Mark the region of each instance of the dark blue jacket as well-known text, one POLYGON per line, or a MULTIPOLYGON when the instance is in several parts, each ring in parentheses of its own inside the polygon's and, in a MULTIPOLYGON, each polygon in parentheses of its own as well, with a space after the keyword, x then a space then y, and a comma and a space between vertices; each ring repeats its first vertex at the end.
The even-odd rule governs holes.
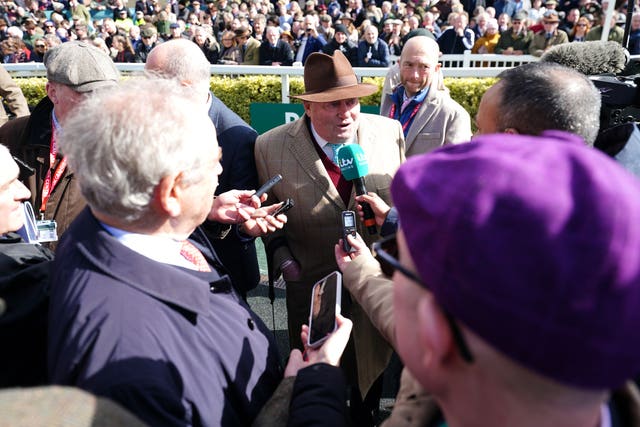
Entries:
POLYGON ((310 54, 316 52, 321 52, 323 47, 326 43, 323 38, 308 37, 305 46, 302 59, 303 66, 310 54))
POLYGON ((329 55, 333 55, 336 50, 340 50, 347 58, 352 66, 353 67, 358 67, 358 49, 355 43, 348 39, 343 44, 339 44, 334 38, 323 47, 322 52, 329 55))
POLYGON ((295 379, 290 408, 288 427, 301 426, 323 426, 340 427, 346 425, 346 385, 342 369, 326 364, 318 363, 300 370, 295 379))
POLYGON ((282 374, 276 345, 269 330, 232 289, 205 237, 197 229, 191 240, 200 248, 215 271, 197 272, 154 261, 125 247, 106 231, 87 208, 75 220, 58 247, 52 271, 49 328, 48 368, 50 379, 54 384, 71 385, 115 400, 150 425, 175 426, 195 425, 208 426, 231 425, 249 425, 281 380, 282 374))
POLYGON ((358 67, 389 67, 389 49, 387 44, 383 40, 379 39, 372 45, 371 45, 364 41, 359 42, 357 55, 358 57, 358 67), (369 51, 371 51, 371 57, 368 62, 364 62, 369 51))
MULTIPOLYGON (((252 128, 241 118, 211 93, 212 102, 208 113, 216 129, 218 142, 222 150, 222 156, 221 163, 223 170, 219 178, 219 184, 215 194, 220 194, 233 189, 244 190, 257 189, 259 186, 254 155, 254 149, 257 132, 252 128)), ((240 238, 235 228, 223 239, 216 239, 216 231, 210 231, 217 226, 207 221, 203 227, 215 250, 232 279, 234 287, 243 295, 258 285, 260 277, 255 245, 253 239, 240 238)))

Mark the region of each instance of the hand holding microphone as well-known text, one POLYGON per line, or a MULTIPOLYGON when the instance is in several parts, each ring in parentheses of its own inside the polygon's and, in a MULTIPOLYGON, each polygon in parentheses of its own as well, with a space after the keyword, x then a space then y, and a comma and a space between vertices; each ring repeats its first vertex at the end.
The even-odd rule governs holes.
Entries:
MULTIPOLYGON (((368 173, 368 162, 362 149, 358 144, 350 144, 344 146, 338 150, 337 159, 338 157, 338 165, 344 178, 349 181, 353 182, 358 196, 367 194, 367 190, 363 179, 368 173)), ((377 233, 376 221, 374 212, 369 204, 361 201, 360 205, 364 214, 364 225, 366 226, 368 233, 372 235, 377 233)))

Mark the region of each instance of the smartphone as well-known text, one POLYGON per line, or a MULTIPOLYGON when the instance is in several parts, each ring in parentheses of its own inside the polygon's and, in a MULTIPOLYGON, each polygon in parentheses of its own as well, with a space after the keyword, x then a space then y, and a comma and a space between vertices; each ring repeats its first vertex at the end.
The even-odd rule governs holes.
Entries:
POLYGON ((309 320, 309 331, 307 345, 313 348, 319 347, 337 327, 336 319, 336 315, 340 313, 341 308, 342 274, 338 271, 334 271, 319 281, 314 285, 312 290, 311 305, 309 320))
POLYGON ((277 174, 266 182, 265 184, 256 191, 255 195, 259 198, 264 194, 268 192, 272 187, 282 180, 282 176, 279 174, 277 174))
POLYGON ((343 248, 345 252, 350 253, 356 251, 348 244, 347 236, 350 235, 355 238, 356 236, 356 228, 355 211, 342 211, 342 232, 343 248))
POLYGON ((271 215, 275 217, 280 214, 284 214, 285 213, 295 205, 294 200, 290 198, 287 198, 283 204, 271 215))

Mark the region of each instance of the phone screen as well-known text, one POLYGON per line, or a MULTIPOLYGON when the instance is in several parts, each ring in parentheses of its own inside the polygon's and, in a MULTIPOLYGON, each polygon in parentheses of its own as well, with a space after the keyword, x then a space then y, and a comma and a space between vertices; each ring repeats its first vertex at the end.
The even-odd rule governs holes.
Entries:
POLYGON ((352 215, 345 215, 343 216, 344 220, 344 226, 347 227, 355 227, 355 217, 352 215))
POLYGON ((308 345, 312 347, 317 346, 323 342, 337 327, 335 319, 338 312, 339 314, 341 299, 341 274, 336 271, 317 282, 314 286, 312 292, 311 310, 309 324, 309 332, 308 345))

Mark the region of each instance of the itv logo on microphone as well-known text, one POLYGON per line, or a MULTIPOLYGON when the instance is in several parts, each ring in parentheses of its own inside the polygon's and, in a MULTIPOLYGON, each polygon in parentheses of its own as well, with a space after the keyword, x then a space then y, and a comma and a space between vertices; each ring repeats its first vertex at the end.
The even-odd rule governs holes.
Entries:
POLYGON ((338 165, 341 169, 345 168, 344 169, 353 167, 353 162, 354 164, 355 159, 351 158, 352 159, 339 159, 338 161, 338 165))
POLYGON ((358 144, 349 144, 343 146, 338 150, 337 157, 337 164, 340 168, 341 172, 345 179, 351 180, 363 177, 368 174, 368 162, 364 152, 358 144))

